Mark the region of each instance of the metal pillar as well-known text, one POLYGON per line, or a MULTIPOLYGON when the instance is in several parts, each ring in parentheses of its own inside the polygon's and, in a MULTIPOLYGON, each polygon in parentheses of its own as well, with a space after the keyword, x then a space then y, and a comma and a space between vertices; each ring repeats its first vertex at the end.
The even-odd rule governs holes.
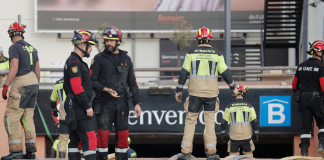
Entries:
POLYGON ((302 19, 303 17, 302 24, 302 30, 300 34, 303 34, 302 39, 302 49, 299 54, 303 55, 299 57, 302 57, 296 65, 297 65, 302 62, 306 60, 307 59, 307 55, 306 52, 308 48, 308 0, 304 0, 303 7, 303 14, 302 19))
POLYGON ((260 52, 261 56, 261 67, 264 67, 264 52, 263 37, 263 30, 262 32, 263 28, 262 23, 262 19, 260 19, 260 43, 261 41, 260 45, 260 49, 261 53, 260 52))
POLYGON ((132 46, 131 44, 132 58, 132 62, 134 67, 136 67, 135 64, 135 58, 136 60, 135 53, 135 33, 131 33, 131 42, 132 46))
POLYGON ((225 60, 228 67, 232 66, 231 65, 231 0, 225 0, 225 27, 224 29, 225 33, 224 48, 224 52, 226 56, 225 60))
POLYGON ((21 15, 18 15, 18 23, 22 24, 21 23, 21 15))

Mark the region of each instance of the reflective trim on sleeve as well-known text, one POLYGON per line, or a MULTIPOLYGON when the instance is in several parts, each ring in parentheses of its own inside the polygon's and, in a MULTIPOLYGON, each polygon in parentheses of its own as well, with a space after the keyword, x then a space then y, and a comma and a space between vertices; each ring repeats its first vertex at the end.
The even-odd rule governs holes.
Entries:
POLYGON ((36 143, 36 140, 34 139, 27 139, 26 138, 25 143, 36 143))
POLYGON ((187 146, 189 144, 187 142, 183 142, 182 141, 181 146, 187 146))
POLYGON ((18 140, 9 140, 9 144, 13 144, 22 143, 22 140, 20 139, 16 139, 18 140))
POLYGON ((216 143, 207 143, 207 147, 216 147, 216 143))
POLYGON ((221 131, 221 133, 226 133, 226 130, 222 130, 224 131, 221 131))
POLYGON ((231 123, 231 125, 243 125, 250 124, 250 122, 234 122, 236 123, 231 123))
POLYGON ((301 133, 300 138, 311 138, 311 134, 302 134, 301 133))
POLYGON ((229 84, 230 87, 234 86, 235 83, 234 80, 229 84))
POLYGON ((96 151, 94 150, 87 150, 89 151, 85 151, 84 150, 83 155, 86 156, 93 154, 96 154, 96 151))
POLYGON ((324 129, 320 129, 319 132, 324 132, 324 129))
POLYGON ((177 88, 183 89, 182 88, 185 86, 183 85, 179 85, 178 83, 177 88))
POLYGON ((258 134, 260 132, 258 131, 254 131, 254 133, 258 134))
POLYGON ((81 151, 77 148, 68 148, 68 152, 71 153, 79 153, 81 151))
POLYGON ((63 97, 61 93, 61 90, 63 89, 58 89, 60 90, 57 90, 59 97, 59 101, 61 105, 63 102, 63 97))
POLYGON ((218 76, 214 75, 190 75, 190 78, 194 78, 205 79, 218 79, 218 76))
POLYGON ((128 148, 115 148, 115 152, 122 153, 127 153, 128 148))

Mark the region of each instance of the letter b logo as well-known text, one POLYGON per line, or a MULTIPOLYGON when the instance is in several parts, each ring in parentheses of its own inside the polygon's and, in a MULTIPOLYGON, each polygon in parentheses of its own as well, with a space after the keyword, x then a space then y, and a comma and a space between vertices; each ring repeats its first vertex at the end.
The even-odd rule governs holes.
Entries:
POLYGON ((260 126, 291 126, 291 106, 290 102, 291 100, 290 96, 260 96, 260 126))

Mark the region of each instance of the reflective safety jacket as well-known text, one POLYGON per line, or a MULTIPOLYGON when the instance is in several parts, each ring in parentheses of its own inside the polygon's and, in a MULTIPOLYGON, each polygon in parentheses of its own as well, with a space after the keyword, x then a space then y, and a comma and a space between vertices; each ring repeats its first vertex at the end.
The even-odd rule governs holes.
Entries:
MULTIPOLYGON (((52 147, 56 152, 56 153, 60 153, 58 151, 60 139, 56 139, 53 144, 52 147)), ((67 144, 66 142, 66 147, 67 149, 66 153, 68 153, 68 147, 70 140, 70 138, 67 144)))
POLYGON ((247 103, 242 99, 236 99, 235 101, 226 107, 221 126, 222 133, 224 134, 226 131, 228 121, 230 124, 230 128, 229 133, 230 139, 235 140, 243 140, 250 139, 252 136, 252 128, 253 128, 254 133, 258 134, 259 128, 257 117, 253 106, 247 103))
POLYGON ((56 103, 56 102, 58 99, 60 104, 64 104, 65 98, 66 100, 66 95, 63 89, 63 78, 59 79, 61 80, 56 81, 55 85, 50 98, 52 102, 56 103))
POLYGON ((189 95, 200 97, 206 97, 208 98, 217 97, 219 93, 218 84, 218 73, 222 76, 226 82, 232 88, 235 84, 230 71, 224 61, 224 57, 218 50, 214 49, 211 45, 207 44, 201 44, 194 48, 190 49, 185 58, 180 75, 176 92, 182 92, 183 88, 188 76, 190 75, 189 83, 188 87, 189 95))
POLYGON ((10 66, 9 68, 9 59, 5 57, 3 57, 0 61, 0 70, 9 70, 10 66))
MULTIPOLYGON (((66 114, 64 107, 61 106, 63 106, 67 96, 66 95, 63 88, 63 81, 64 79, 63 78, 57 81, 56 82, 50 98, 51 102, 50 101, 51 109, 55 109, 56 107, 56 102, 59 101, 60 105, 60 110, 59 108, 60 113, 60 117, 61 115, 65 116, 66 114)), ((61 116, 60 119, 62 119, 62 118, 61 116)), ((65 119, 65 117, 63 118, 64 119, 65 119)))

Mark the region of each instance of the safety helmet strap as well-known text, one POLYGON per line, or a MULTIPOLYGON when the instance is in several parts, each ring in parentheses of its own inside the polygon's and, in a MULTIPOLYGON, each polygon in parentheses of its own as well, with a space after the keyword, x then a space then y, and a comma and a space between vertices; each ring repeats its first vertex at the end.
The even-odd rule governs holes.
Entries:
POLYGON ((79 49, 81 52, 82 50, 82 52, 86 58, 87 56, 87 52, 90 45, 89 43, 85 43, 86 45, 86 51, 83 50, 77 45, 74 46, 79 49))

